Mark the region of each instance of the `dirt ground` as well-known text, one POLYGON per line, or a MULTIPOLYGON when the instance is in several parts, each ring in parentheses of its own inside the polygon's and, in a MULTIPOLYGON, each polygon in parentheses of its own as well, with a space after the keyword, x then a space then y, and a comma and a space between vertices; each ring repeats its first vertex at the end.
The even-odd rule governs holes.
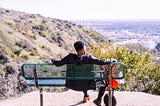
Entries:
MULTIPOLYGON (((82 92, 72 91, 74 90, 70 90, 60 93, 55 93, 43 92, 43 99, 44 105, 42 106, 96 106, 93 104, 93 100, 97 97, 98 93, 97 91, 90 91, 88 92, 91 98, 91 100, 86 103, 83 103, 82 101, 83 97, 83 93, 82 92)), ((160 96, 153 95, 145 93, 139 92, 124 92, 126 91, 120 92, 116 91, 114 94, 116 98, 117 102, 117 106, 160 106, 160 96)), ((23 95, 19 97, 5 100, 0 102, 0 106, 40 106, 40 100, 39 91, 35 91, 23 95)), ((102 101, 102 106, 105 106, 103 102, 102 101)))

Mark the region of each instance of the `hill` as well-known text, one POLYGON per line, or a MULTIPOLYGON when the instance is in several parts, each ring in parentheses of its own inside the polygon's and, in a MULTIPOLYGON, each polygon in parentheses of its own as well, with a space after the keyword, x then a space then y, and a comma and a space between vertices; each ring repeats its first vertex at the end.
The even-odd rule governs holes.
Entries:
POLYGON ((43 58, 46 58, 46 54, 49 58, 51 56, 64 55, 69 52, 73 51, 73 43, 78 40, 84 40, 87 46, 89 45, 98 44, 97 42, 103 40, 103 38, 100 34, 95 31, 84 26, 78 25, 75 24, 68 21, 61 20, 52 18, 47 18, 37 14, 28 14, 26 13, 9 10, 7 10, 0 8, 0 36, 1 48, 7 48, 6 52, 7 51, 9 55, 13 54, 13 58, 19 57, 19 60, 35 61, 38 62, 35 60, 43 60, 43 58))
POLYGON ((1 83, 0 91, 4 91, 0 93, 0 98, 6 98, 11 96, 15 96, 17 93, 26 92, 30 89, 26 86, 25 81, 21 76, 20 73, 20 68, 23 63, 29 63, 27 62, 33 63, 50 61, 51 58, 60 58, 66 55, 70 52, 74 52, 73 44, 75 41, 80 40, 84 41, 86 44, 86 46, 94 45, 98 45, 98 42, 101 42, 102 40, 106 40, 104 37, 97 32, 87 27, 81 25, 77 25, 68 21, 64 20, 54 19, 55 18, 44 17, 38 14, 29 14, 22 12, 15 11, 6 9, 0 8, 0 53, 1 51, 0 58, 0 85, 1 83))

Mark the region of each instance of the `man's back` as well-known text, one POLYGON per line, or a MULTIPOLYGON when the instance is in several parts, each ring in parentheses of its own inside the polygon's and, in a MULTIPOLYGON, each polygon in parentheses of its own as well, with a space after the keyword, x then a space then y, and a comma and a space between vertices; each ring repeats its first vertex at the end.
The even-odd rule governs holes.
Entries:
POLYGON ((67 75, 65 76, 70 77, 94 77, 94 73, 90 72, 94 70, 94 64, 80 64, 82 65, 74 64, 67 64, 67 74, 66 72, 67 75))
POLYGON ((70 80, 66 80, 66 86, 71 89, 78 91, 82 91, 86 90, 93 89, 95 90, 96 88, 95 81, 93 80, 87 80, 84 78, 90 77, 94 77, 94 73, 90 72, 94 69, 94 64, 80 64, 82 65, 74 64, 67 64, 67 71, 66 75, 67 77, 71 77, 74 78, 74 77, 78 78, 78 77, 82 79, 80 80, 81 79, 70 80))

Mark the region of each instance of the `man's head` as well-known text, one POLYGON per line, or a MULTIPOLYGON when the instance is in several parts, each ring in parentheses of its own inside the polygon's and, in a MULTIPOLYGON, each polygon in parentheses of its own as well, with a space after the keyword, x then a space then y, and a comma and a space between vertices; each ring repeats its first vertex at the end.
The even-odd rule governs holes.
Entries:
POLYGON ((85 47, 84 42, 80 41, 78 41, 74 43, 74 47, 78 54, 82 55, 85 54, 85 47))

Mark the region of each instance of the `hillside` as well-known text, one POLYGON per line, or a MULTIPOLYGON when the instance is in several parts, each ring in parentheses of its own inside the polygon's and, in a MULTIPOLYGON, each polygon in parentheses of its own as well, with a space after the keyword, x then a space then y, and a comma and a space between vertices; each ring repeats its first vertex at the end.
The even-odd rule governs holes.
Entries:
POLYGON ((12 96, 14 96, 23 91, 24 92, 28 92, 29 88, 27 87, 23 78, 20 74, 20 66, 24 63, 33 62, 31 63, 39 62, 43 62, 50 61, 51 58, 60 58, 66 55, 70 52, 74 52, 73 45, 74 41, 81 40, 85 42, 87 46, 94 45, 96 45, 103 40, 105 40, 105 38, 95 31, 87 27, 81 25, 77 25, 68 21, 62 20, 46 17, 44 17, 38 14, 29 14, 22 12, 15 11, 6 9, 0 8, 0 53, 1 51, 0 58, 0 85, 1 83, 0 91, 4 91, 0 93, 0 98, 6 98, 12 96))
MULTIPOLYGON (((47 55, 50 57, 51 56, 63 55, 73 50, 72 46, 74 42, 78 40, 82 40, 85 41, 86 45, 90 45, 97 44, 97 41, 99 41, 103 39, 101 35, 98 33, 86 27, 79 25, 66 21, 61 20, 52 18, 46 18, 40 15, 36 14, 28 14, 20 12, 13 11, 11 10, 7 10, 0 8, 0 36, 0 40, 2 48, 8 47, 6 51, 12 50, 9 52, 13 52, 14 58, 17 56, 19 57, 26 57, 27 61, 33 57, 35 58, 31 60, 34 61, 37 59, 42 58, 47 55)), ((23 60, 23 58, 19 59, 23 60)))

